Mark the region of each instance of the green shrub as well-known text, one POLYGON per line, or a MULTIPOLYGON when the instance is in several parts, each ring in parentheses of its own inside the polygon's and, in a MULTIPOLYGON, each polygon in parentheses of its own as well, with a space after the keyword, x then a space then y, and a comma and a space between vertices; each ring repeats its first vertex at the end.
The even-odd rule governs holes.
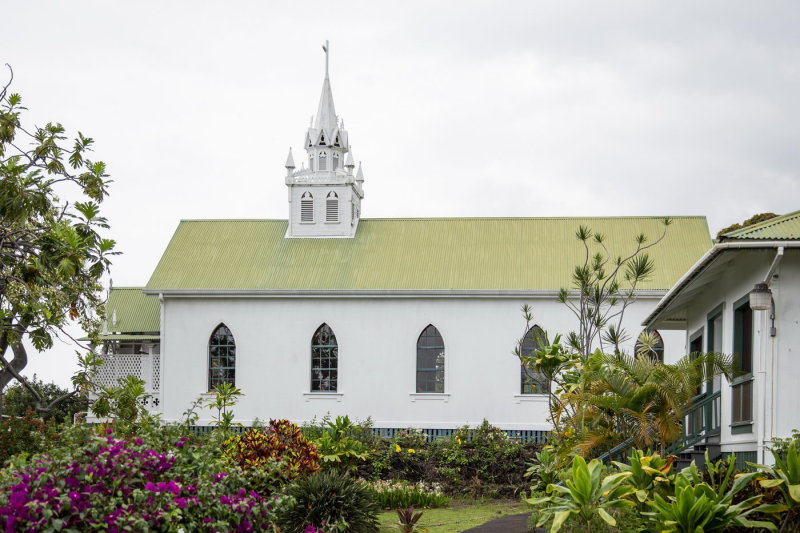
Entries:
POLYGON ((224 456, 242 468, 258 468, 281 460, 287 478, 292 479, 298 476, 312 473, 320 469, 320 458, 315 445, 306 439, 296 425, 286 420, 270 420, 269 426, 261 430, 248 430, 241 434, 230 437, 224 444, 224 456))
POLYGON ((353 435, 362 434, 358 425, 353 423, 348 416, 339 416, 333 421, 327 420, 325 429, 314 441, 323 464, 328 467, 339 468, 346 470, 356 469, 359 463, 367 460, 370 454, 369 447, 353 435))
POLYGON ((445 493, 452 494, 492 497, 496 496, 515 497, 529 486, 523 476, 527 465, 543 445, 531 442, 525 443, 507 438, 505 432, 485 423, 475 429, 461 428, 453 436, 426 442, 424 434, 413 430, 398 433, 394 439, 379 442, 369 461, 360 463, 358 474, 367 479, 404 480, 414 483, 421 481, 441 484, 445 493))
POLYGON ((750 520, 749 515, 754 512, 765 510, 763 506, 759 509, 760 495, 753 496, 734 504, 734 497, 760 475, 756 472, 737 475, 734 480, 734 463, 730 462, 721 481, 714 487, 702 481, 702 477, 694 463, 676 475, 674 481, 674 495, 665 498, 656 492, 652 505, 653 513, 647 513, 657 531, 673 531, 677 533, 714 532, 721 532, 733 526, 766 528, 773 532, 778 530, 772 522, 750 520))
POLYGON ((302 533, 310 526, 327 530, 346 531, 352 533, 377 533, 379 529, 378 515, 380 508, 372 492, 366 484, 336 470, 326 470, 296 481, 286 493, 296 501, 281 516, 279 522, 287 533, 302 533))
POLYGON ((58 433, 56 425, 52 422, 47 422, 35 417, 33 411, 29 410, 21 418, 11 417, 0 419, 0 466, 13 456, 20 453, 35 454, 45 450, 51 446, 58 433))
POLYGON ((62 398, 58 403, 45 412, 38 413, 38 415, 47 420, 52 419, 59 423, 72 423, 74 415, 79 412, 86 412, 88 407, 88 400, 84 394, 69 395, 69 391, 59 386, 55 382, 45 383, 35 375, 29 381, 29 385, 39 392, 43 400, 38 399, 28 388, 17 382, 7 388, 3 394, 3 414, 10 416, 23 417, 28 410, 35 410, 38 402, 46 406, 57 399, 62 398))
POLYGON ((536 459, 532 462, 524 475, 525 478, 530 478, 533 483, 531 487, 531 491, 544 491, 549 484, 557 483, 558 479, 560 467, 560 462, 559 457, 555 450, 550 446, 545 446, 542 450, 535 455, 536 459))
POLYGON ((788 524, 800 522, 800 442, 795 441, 788 445, 784 455, 776 455, 776 463, 774 467, 763 465, 753 465, 769 477, 760 480, 760 485, 764 488, 777 490, 781 496, 781 503, 768 506, 761 506, 768 511, 775 513, 783 513, 782 531, 788 524))
POLYGON ((440 485, 421 482, 412 484, 404 481, 393 482, 380 480, 369 484, 381 508, 388 509, 403 509, 411 507, 418 508, 433 508, 446 506, 449 500, 443 493, 440 485))
POLYGON ((558 493, 549 497, 527 499, 528 503, 536 507, 545 506, 539 510, 538 528, 552 519, 551 533, 556 533, 570 516, 576 516, 590 531, 592 521, 598 517, 612 527, 617 525, 616 520, 608 511, 635 504, 626 498, 636 490, 624 482, 631 476, 630 472, 617 473, 603 477, 603 466, 598 460, 592 460, 588 465, 582 457, 578 456, 573 458, 571 479, 563 485, 549 485, 546 491, 558 493))

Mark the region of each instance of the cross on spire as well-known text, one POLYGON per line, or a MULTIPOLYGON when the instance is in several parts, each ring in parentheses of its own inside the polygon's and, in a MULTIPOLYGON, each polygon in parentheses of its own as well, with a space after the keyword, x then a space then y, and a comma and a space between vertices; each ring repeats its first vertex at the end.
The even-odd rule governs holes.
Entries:
POLYGON ((326 40, 324 45, 322 45, 322 47, 325 53, 325 74, 326 78, 328 77, 329 67, 329 42, 330 41, 326 40))

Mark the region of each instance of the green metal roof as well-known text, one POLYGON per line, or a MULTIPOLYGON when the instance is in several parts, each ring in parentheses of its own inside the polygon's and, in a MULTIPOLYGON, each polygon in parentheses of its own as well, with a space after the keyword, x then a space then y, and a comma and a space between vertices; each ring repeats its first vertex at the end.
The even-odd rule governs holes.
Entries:
POLYGON ((158 297, 145 295, 140 287, 112 287, 106 306, 106 331, 111 332, 125 333, 144 332, 160 332, 160 307, 158 297), (113 322, 116 310, 116 323, 113 322))
MULTIPOLYGON (((582 246, 574 236, 581 224, 606 235, 606 244, 614 255, 625 255, 635 248, 635 236, 641 232, 654 240, 664 228, 659 217, 624 217, 588 218, 442 218, 420 219, 361 219, 355 238, 285 238, 287 220, 186 220, 181 222, 148 283, 145 290, 454 290, 556 290, 569 287, 574 267, 583 260, 582 246)), ((705 217, 675 217, 664 240, 650 251, 657 268, 654 277, 639 288, 666 290, 712 245, 705 217)))
POLYGON ((763 222, 733 231, 727 233, 722 235, 723 239, 775 240, 781 240, 800 239, 800 210, 795 212, 773 218, 763 222))

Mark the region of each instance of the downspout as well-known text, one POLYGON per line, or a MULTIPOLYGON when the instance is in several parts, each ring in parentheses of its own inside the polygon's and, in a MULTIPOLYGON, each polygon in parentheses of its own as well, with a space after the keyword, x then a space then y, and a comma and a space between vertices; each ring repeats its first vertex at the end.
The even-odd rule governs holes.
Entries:
MULTIPOLYGON (((774 423, 776 419, 774 395, 775 387, 775 362, 777 354, 776 346, 777 342, 776 333, 774 326, 774 321, 776 314, 774 299, 772 297, 772 306, 768 313, 764 313, 762 317, 762 343, 760 367, 759 373, 764 389, 761 399, 761 414, 758 434, 757 449, 761 464, 772 464, 767 459, 767 424, 769 421, 770 429, 769 434, 770 442, 774 432, 774 423), (767 368, 769 364, 769 384, 767 380, 767 368)), ((769 287, 774 279, 784 254, 784 247, 780 245, 765 277, 763 283, 769 287)))

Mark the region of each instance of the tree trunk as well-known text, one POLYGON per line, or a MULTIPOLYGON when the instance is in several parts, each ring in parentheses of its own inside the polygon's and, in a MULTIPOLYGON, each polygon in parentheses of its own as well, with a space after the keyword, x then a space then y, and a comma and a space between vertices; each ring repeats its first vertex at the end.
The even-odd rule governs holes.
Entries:
MULTIPOLYGON (((11 346, 14 355, 13 359, 7 362, 0 371, 0 415, 4 413, 2 400, 6 386, 19 375, 20 372, 26 367, 28 362, 27 352, 21 341, 21 340, 11 346)), ((0 338, 0 356, 5 361, 4 356, 8 346, 7 335, 3 334, 0 338)))

